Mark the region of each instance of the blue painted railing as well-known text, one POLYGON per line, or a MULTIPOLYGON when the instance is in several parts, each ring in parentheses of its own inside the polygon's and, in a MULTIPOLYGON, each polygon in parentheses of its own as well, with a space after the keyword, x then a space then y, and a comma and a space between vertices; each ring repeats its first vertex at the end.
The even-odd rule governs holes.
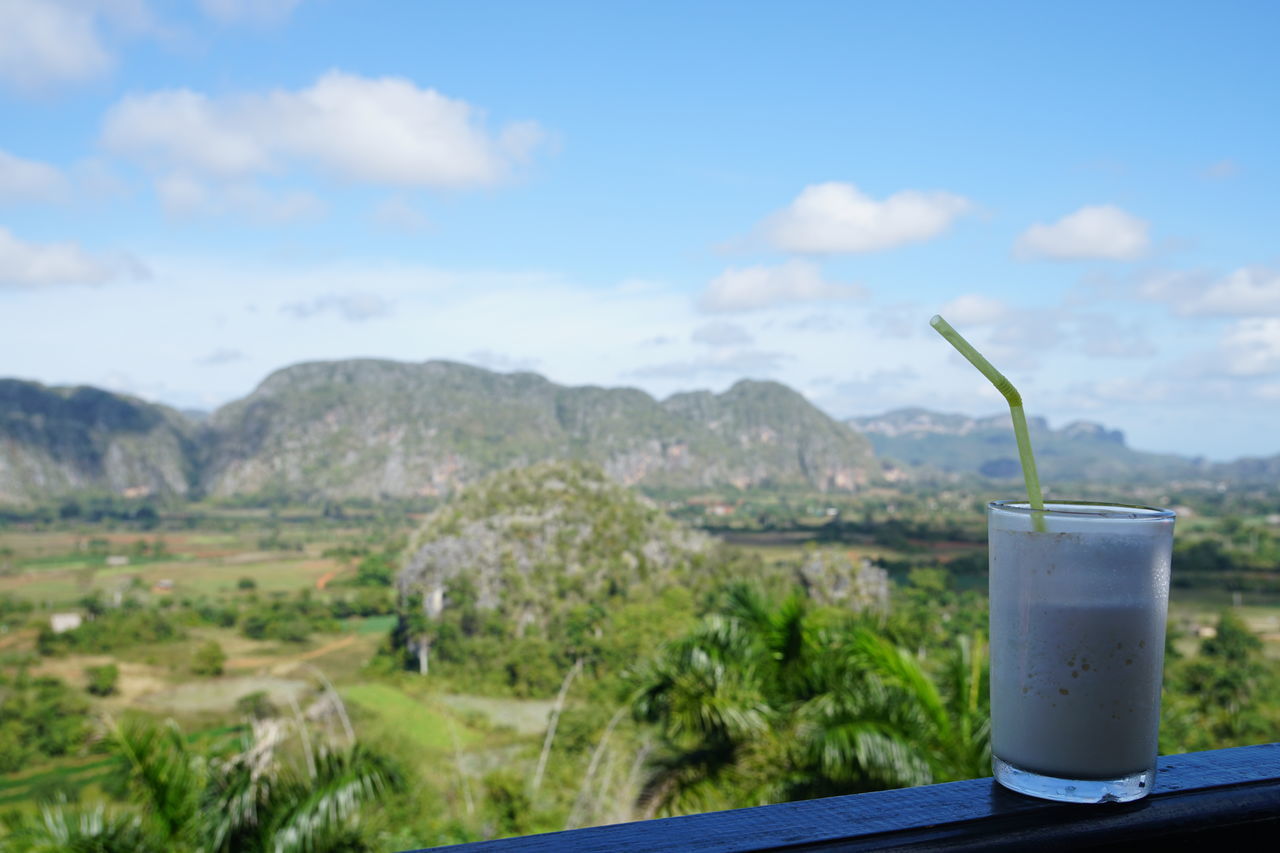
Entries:
POLYGON ((511 838, 433 849, 461 853, 651 853, 658 851, 689 851, 693 853, 746 853, 750 851, 824 852, 882 850, 941 850, 972 851, 1097 849, 1138 850, 1149 841, 1159 853, 1176 850, 1225 849, 1229 853, 1257 849, 1280 850, 1280 743, 1162 757, 1153 794, 1133 804, 1085 806, 1061 804, 1027 798, 1001 789, 991 778, 511 838))

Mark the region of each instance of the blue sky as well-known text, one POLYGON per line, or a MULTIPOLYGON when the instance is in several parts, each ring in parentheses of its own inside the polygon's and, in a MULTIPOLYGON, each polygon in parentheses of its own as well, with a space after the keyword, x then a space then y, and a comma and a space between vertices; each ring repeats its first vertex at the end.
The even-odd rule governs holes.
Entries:
POLYGON ((417 361, 445 357, 502 370, 531 369, 565 384, 637 385, 659 396, 691 388, 723 389, 741 377, 780 379, 839 417, 913 405, 985 415, 1001 408, 993 392, 926 325, 940 310, 1021 387, 1029 410, 1059 424, 1083 418, 1125 429, 1133 446, 1223 458, 1280 453, 1280 157, 1276 156, 1280 87, 1272 50, 1280 15, 1270 3, 1033 4, 345 2, 341 0, 207 0, 186 4, 123 0, 0 0, 0 375, 107 387, 184 407, 210 408, 247 393, 271 371, 298 361, 365 356, 417 361))

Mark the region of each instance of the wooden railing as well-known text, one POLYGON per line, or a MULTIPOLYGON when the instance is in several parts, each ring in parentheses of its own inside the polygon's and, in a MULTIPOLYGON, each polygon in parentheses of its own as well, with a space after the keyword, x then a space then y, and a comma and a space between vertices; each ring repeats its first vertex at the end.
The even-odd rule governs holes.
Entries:
POLYGON ((1174 850, 1223 850, 1227 853, 1280 849, 1280 743, 1161 757, 1155 788, 1149 797, 1132 804, 1085 806, 1040 801, 1005 791, 990 778, 511 838, 434 849, 462 853, 645 853, 652 851, 691 851, 695 853, 744 853, 748 851, 791 851, 938 850, 975 851, 1094 849, 1141 850, 1143 841, 1155 841, 1158 853, 1174 850))

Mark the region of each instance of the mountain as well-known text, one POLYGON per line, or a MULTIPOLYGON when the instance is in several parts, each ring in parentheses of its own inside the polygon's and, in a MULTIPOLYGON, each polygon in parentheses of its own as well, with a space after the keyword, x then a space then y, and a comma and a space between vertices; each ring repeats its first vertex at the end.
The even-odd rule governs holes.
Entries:
POLYGON ((543 627, 550 612, 579 604, 600 603, 616 595, 635 600, 646 586, 650 594, 661 591, 678 571, 685 573, 702 564, 714 540, 671 519, 660 507, 610 478, 599 467, 582 463, 553 462, 500 472, 464 488, 457 498, 428 516, 411 540, 397 583, 401 601, 435 619, 449 603, 451 585, 464 580, 480 609, 502 609, 522 629, 529 622, 543 627))
MULTIPOLYGON (((878 455, 911 466, 949 473, 974 474, 994 479, 1016 479, 1022 477, 1016 444, 1008 413, 981 418, 933 412, 922 408, 906 408, 876 416, 850 419, 846 423, 868 436, 878 455)), ((1067 481, 1125 482, 1206 478, 1222 467, 1175 455, 1149 453, 1128 448, 1123 433, 1091 422, 1077 421, 1053 430, 1042 417, 1027 419, 1038 470, 1043 480, 1067 481)))
POLYGON ((195 483, 196 436, 194 426, 175 410, 91 387, 52 387, 15 379, 0 379, 0 502, 18 504, 84 491, 107 491, 125 495, 188 494, 195 483))
POLYGON ((305 498, 442 495, 494 471, 551 459, 576 459, 597 463, 618 481, 654 488, 789 487, 823 490, 851 490, 873 479, 879 470, 869 442, 847 426, 826 416, 795 392, 777 383, 743 380, 719 396, 706 392, 676 395, 661 403, 640 390, 561 386, 533 373, 500 374, 465 365, 440 361, 412 364, 373 359, 301 364, 273 373, 248 397, 217 410, 207 422, 210 437, 204 460, 204 487, 211 496, 276 493, 305 498))
POLYGON ((1280 454, 1268 458, 1247 457, 1213 465, 1213 471, 1217 479, 1240 484, 1274 486, 1280 482, 1280 454))

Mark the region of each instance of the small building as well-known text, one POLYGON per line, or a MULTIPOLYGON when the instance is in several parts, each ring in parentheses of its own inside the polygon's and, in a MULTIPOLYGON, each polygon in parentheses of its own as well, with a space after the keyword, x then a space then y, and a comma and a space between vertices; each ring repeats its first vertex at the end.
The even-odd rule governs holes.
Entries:
POLYGON ((83 622, 83 618, 81 614, 77 612, 69 612, 65 613, 55 613, 50 615, 50 628, 54 634, 59 634, 74 630, 80 627, 83 622))
POLYGON ((153 586, 152 591, 158 593, 171 593, 174 588, 174 581, 171 579, 159 579, 153 586))
POLYGON ((129 557, 125 555, 111 555, 106 557, 106 565, 109 567, 120 567, 128 565, 130 561, 129 557))

